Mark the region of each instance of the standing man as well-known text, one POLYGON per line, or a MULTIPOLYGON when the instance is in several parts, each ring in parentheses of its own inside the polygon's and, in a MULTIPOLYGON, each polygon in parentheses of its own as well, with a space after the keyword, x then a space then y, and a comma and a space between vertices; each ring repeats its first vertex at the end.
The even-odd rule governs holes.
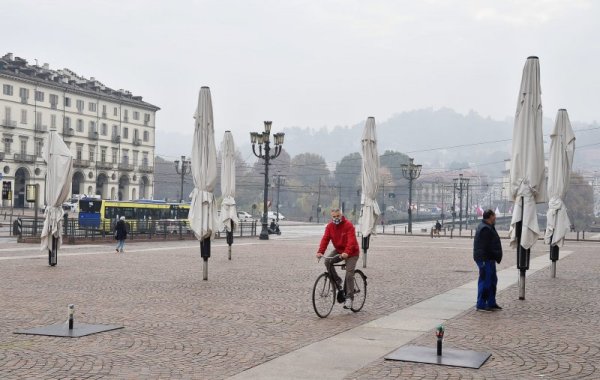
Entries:
POLYGON ((127 229, 127 225, 125 221, 125 217, 121 216, 119 220, 117 222, 115 226, 115 232, 114 234, 115 238, 118 242, 116 248, 116 253, 120 253, 119 252, 123 253, 124 251, 125 240, 127 237, 128 232, 127 229))
POLYGON ((502 309, 496 302, 496 289, 498 281, 496 271, 496 263, 500 263, 502 259, 502 248, 500 238, 495 228, 496 215, 490 208, 483 213, 483 219, 477 228, 474 242, 473 257, 479 269, 478 290, 477 302, 476 307, 477 311, 487 312, 502 309))
MULTIPOLYGON (((327 224, 324 235, 321 240, 319 248, 316 256, 320 259, 324 254, 330 241, 332 242, 333 248, 326 256, 325 265, 330 275, 335 281, 339 294, 343 294, 342 280, 338 275, 333 264, 346 260, 346 273, 345 277, 346 291, 344 309, 351 309, 353 300, 354 288, 354 272, 359 256, 359 246, 356 237, 355 229, 352 223, 343 216, 340 208, 333 208, 331 211, 331 221, 327 224)), ((342 302, 338 297, 338 302, 342 302)))

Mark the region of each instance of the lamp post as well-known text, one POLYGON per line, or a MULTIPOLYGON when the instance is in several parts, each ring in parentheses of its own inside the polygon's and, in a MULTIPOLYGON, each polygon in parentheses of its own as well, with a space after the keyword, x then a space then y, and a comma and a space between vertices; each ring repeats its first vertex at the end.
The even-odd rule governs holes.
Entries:
POLYGON ((183 203, 183 191, 184 177, 185 175, 190 173, 191 171, 191 162, 190 160, 186 160, 185 156, 181 156, 181 166, 179 160, 174 160, 176 172, 181 175, 180 199, 180 203, 183 203))
POLYGON ((276 216, 276 221, 278 225, 279 219, 279 214, 280 194, 280 189, 281 185, 285 184, 285 182, 286 178, 280 174, 279 173, 273 176, 274 187, 275 185, 277 189, 277 191, 276 216))
POLYGON ((414 180, 418 179, 421 173, 422 165, 416 165, 413 163, 414 159, 409 157, 409 163, 401 165, 403 177, 409 181, 409 200, 408 215, 409 219, 408 224, 408 233, 412 233, 412 185, 414 180))
POLYGON ((271 155, 270 136, 272 121, 264 121, 264 132, 251 132, 250 136, 253 154, 260 159, 263 159, 265 167, 264 174, 264 198, 262 222, 262 229, 259 238, 262 240, 269 240, 268 231, 268 183, 269 179, 268 175, 269 161, 276 158, 280 155, 284 138, 284 133, 275 133, 273 136, 275 145, 274 154, 271 155), (256 145, 258 145, 258 152, 257 154, 256 145))
POLYGON ((463 188, 466 184, 468 186, 469 179, 463 177, 463 173, 459 174, 459 178, 454 178, 453 180, 454 184, 454 188, 455 190, 459 190, 459 235, 461 234, 462 230, 462 200, 463 188))

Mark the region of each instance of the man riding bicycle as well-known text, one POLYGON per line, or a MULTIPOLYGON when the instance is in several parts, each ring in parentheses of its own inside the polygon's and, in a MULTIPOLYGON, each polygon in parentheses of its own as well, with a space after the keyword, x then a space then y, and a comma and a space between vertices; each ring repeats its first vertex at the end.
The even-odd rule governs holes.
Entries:
POLYGON ((342 280, 338 275, 333 264, 346 260, 346 269, 345 282, 347 287, 344 308, 351 309, 353 300, 354 288, 354 272, 359 256, 359 247, 354 227, 352 223, 343 216, 340 208, 335 208, 331 210, 331 220, 327 225, 316 256, 320 259, 324 254, 330 241, 332 242, 333 249, 324 256, 326 257, 325 264, 327 270, 336 283, 338 291, 343 294, 342 280))

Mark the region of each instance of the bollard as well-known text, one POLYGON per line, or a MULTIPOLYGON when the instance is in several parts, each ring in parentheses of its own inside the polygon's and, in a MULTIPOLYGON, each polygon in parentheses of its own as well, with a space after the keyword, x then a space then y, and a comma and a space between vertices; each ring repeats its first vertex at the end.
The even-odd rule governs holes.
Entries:
POLYGON ((436 328, 437 346, 437 356, 442 356, 442 348, 444 333, 445 330, 444 326, 440 324, 436 328))
POLYGON ((450 231, 450 237, 452 240, 453 236, 453 232, 454 228, 451 228, 450 231))
POLYGON ((74 318, 74 304, 69 304, 68 307, 68 320, 69 330, 73 330, 74 318))
POLYGON ((396 232, 396 227, 394 224, 393 228, 393 232, 394 236, 396 234, 395 230, 396 232))

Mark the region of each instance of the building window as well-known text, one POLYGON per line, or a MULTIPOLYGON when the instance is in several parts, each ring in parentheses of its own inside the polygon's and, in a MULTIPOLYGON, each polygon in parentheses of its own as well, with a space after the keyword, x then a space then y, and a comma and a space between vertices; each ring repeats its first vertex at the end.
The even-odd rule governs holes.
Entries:
POLYGON ((123 129, 123 138, 126 139, 128 138, 128 129, 129 128, 125 127, 123 129))
POLYGON ((82 159, 82 150, 83 146, 78 144, 76 148, 76 160, 81 161, 82 159))
POLYGON ((42 130, 43 130, 42 119, 42 114, 41 112, 37 112, 36 115, 35 129, 39 131, 42 130))
POLYGON ((106 105, 102 105, 102 117, 105 118, 107 117, 107 107, 106 105))
POLYGON ((102 163, 106 162, 106 160, 107 148, 105 147, 101 147, 101 161, 102 163))
POLYGON ((5 107, 5 116, 4 123, 10 124, 11 120, 12 122, 11 113, 11 108, 9 107, 5 107))
POLYGON ((27 140, 25 139, 21 139, 20 142, 20 153, 23 155, 27 154, 27 140))
POLYGON ((64 100, 64 106, 67 107, 71 107, 71 98, 69 97, 65 97, 64 100))
POLYGON ((104 136, 108 135, 107 134, 107 125, 106 123, 102 123, 101 126, 101 134, 104 136))
POLYGON ((135 166, 137 166, 139 152, 137 151, 133 151, 133 160, 132 164, 135 166))
POLYGON ((27 122, 27 110, 23 110, 25 109, 21 110, 21 118, 20 123, 22 124, 26 124, 27 122))
POLYGON ((142 165, 143 167, 147 167, 149 166, 148 157, 148 152, 143 152, 142 165))
POLYGON ((35 155, 38 157, 42 157, 43 145, 43 140, 39 139, 40 140, 36 140, 35 145, 35 155))
POLYGON ((77 132, 83 132, 84 130, 84 123, 82 119, 77 119, 77 132))
POLYGON ((79 113, 83 112, 84 106, 84 101, 82 100, 77 100, 76 103, 76 107, 79 113))
POLYGON ((96 112, 97 108, 97 104, 92 102, 88 103, 88 110, 91 112, 96 112))
POLYGON ((112 137, 116 137, 115 138, 118 136, 119 136, 118 130, 118 126, 117 125, 113 125, 112 128, 112 137))
POLYGON ((52 109, 57 109, 58 100, 58 96, 54 94, 50 94, 49 97, 50 104, 52 109))
POLYGON ((118 116, 118 108, 116 107, 114 107, 113 114, 114 116, 118 116))
POLYGON ((44 92, 40 91, 35 91, 35 100, 41 102, 45 101, 44 100, 44 92))
POLYGON ((117 163, 118 159, 118 148, 112 148, 112 163, 115 164, 117 163))
POLYGON ((89 160, 90 162, 94 162, 95 160, 95 146, 93 145, 89 145, 89 160))
POLYGON ((5 95, 12 96, 13 94, 13 87, 12 85, 4 84, 3 87, 3 94, 5 95))
POLYGON ((55 129, 56 127, 56 119, 57 119, 56 115, 52 114, 54 115, 51 115, 51 128, 55 129))
POLYGON ((137 111, 133 111, 133 119, 135 120, 139 120, 139 112, 137 111))
POLYGON ((128 155, 129 151, 127 150, 123 150, 122 162, 124 165, 128 165, 129 163, 129 157, 128 155))
POLYGON ((144 131, 143 134, 143 140, 144 142, 148 142, 149 140, 149 133, 148 131, 144 131))
POLYGON ((71 119, 68 117, 64 117, 63 122, 63 126, 65 129, 69 129, 71 126, 71 119))
POLYGON ((146 113, 144 115, 144 124, 147 125, 150 121, 150 114, 146 113))
POLYGON ((139 138, 139 133, 138 129, 134 129, 134 140, 136 140, 136 142, 139 138))
POLYGON ((11 153, 11 149, 12 139, 10 138, 4 138, 4 151, 6 154, 10 154, 11 153))
POLYGON ((97 132, 96 129, 96 125, 94 121, 90 121, 89 124, 89 132, 92 133, 97 132))
POLYGON ((124 112, 123 116, 123 120, 126 122, 128 122, 128 110, 126 109, 122 112, 124 112))
POLYGON ((20 88, 19 91, 19 95, 21 99, 21 103, 27 104, 29 95, 29 90, 25 88, 20 88))

